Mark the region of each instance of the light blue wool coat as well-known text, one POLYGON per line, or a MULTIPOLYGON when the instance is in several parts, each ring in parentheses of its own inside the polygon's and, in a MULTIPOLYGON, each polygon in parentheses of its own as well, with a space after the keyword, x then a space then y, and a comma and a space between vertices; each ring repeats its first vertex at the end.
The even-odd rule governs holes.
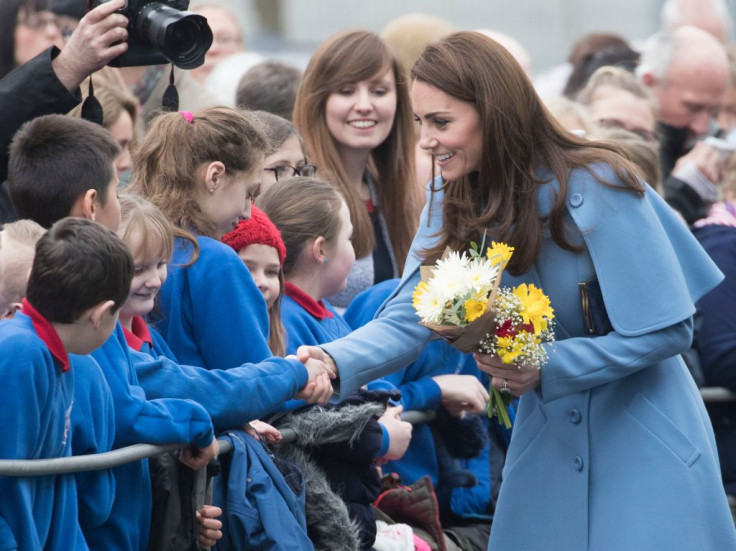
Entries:
MULTIPOLYGON (((548 363, 542 368, 540 387, 522 396, 504 470, 504 477, 488 549, 508 551, 553 550, 736 550, 736 532, 724 495, 711 425, 698 391, 679 354, 690 346, 694 303, 723 277, 683 224, 659 196, 648 187, 644 198, 599 184, 586 170, 572 171, 567 199, 567 221, 572 241, 585 244, 585 252, 578 254, 563 250, 546 233, 539 256, 532 269, 516 278, 505 273, 502 285, 536 283, 549 295, 557 316, 557 341, 550 347, 548 363), (614 331, 603 337, 585 337, 577 285, 597 275, 614 331)), ((435 244, 442 222, 442 192, 435 192, 425 208, 400 285, 373 322, 344 339, 322 346, 337 362, 342 393, 415 360, 432 335, 419 325, 411 304, 411 293, 419 279, 419 252, 435 244)), ((538 202, 541 214, 548 212, 558 185, 553 181, 539 187, 538 202)), ((609 182, 618 182, 605 166, 597 170, 609 182)))

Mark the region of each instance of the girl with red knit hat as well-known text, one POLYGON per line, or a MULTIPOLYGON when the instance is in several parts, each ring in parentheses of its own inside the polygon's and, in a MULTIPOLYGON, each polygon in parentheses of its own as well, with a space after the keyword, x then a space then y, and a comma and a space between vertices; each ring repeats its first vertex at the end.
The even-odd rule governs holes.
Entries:
POLYGON ((279 231, 264 212, 256 206, 251 206, 251 219, 240 221, 234 230, 224 235, 222 241, 234 249, 246 265, 265 300, 269 315, 269 347, 274 355, 283 356, 285 352, 284 331, 281 322, 280 309, 284 286, 283 266, 286 255, 286 248, 279 231))

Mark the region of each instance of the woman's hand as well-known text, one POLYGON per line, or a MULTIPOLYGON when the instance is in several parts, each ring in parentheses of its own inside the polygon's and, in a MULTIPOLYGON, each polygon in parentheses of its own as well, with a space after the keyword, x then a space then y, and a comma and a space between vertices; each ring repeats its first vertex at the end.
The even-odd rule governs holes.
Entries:
POLYGON ((489 397, 488 391, 480 381, 474 375, 445 374, 433 377, 434 382, 440 387, 442 398, 442 406, 452 415, 456 417, 461 417, 463 412, 476 413, 481 413, 486 410, 487 404, 489 397))
POLYGON ((508 392, 517 397, 539 386, 541 378, 541 373, 539 369, 525 365, 517 366, 512 366, 503 363, 497 355, 490 355, 475 353, 474 357, 480 370, 484 371, 492 377, 491 384, 502 392, 508 392))

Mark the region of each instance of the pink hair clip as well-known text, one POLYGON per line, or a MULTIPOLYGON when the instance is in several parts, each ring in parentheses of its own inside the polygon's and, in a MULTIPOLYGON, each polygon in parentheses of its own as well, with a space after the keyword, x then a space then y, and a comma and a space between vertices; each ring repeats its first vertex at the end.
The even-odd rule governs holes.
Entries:
POLYGON ((194 118, 192 113, 188 111, 179 111, 179 114, 185 119, 186 119, 189 124, 193 123, 194 118))

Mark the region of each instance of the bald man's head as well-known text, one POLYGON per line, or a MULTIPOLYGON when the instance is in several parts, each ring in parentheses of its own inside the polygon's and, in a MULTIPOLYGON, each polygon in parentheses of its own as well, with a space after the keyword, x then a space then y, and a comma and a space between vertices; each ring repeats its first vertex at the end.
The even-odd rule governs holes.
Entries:
POLYGON ((649 39, 642 52, 641 62, 637 72, 643 84, 651 89, 659 104, 660 122, 679 128, 689 128, 693 136, 702 135, 707 131, 711 120, 718 113, 728 88, 729 66, 727 55, 724 46, 711 35, 700 29, 686 26, 669 33, 661 33, 649 39))

